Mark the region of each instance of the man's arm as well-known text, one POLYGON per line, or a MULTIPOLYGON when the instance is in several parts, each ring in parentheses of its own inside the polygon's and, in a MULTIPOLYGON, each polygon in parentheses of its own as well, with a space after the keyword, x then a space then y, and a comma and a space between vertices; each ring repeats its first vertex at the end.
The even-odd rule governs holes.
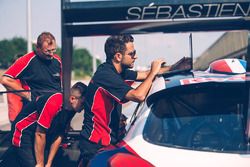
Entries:
MULTIPOLYGON (((159 71, 158 74, 162 74, 166 72, 174 70, 189 69, 192 62, 191 58, 185 57, 182 58, 174 64, 170 66, 162 66, 159 71)), ((150 70, 146 71, 139 71, 137 72, 137 76, 136 80, 145 80, 150 72, 150 70)))
POLYGON ((131 89, 125 96, 126 99, 129 100, 137 102, 141 102, 144 101, 149 90, 155 77, 158 73, 160 71, 161 65, 164 61, 160 59, 153 61, 151 65, 151 69, 146 78, 136 89, 131 89))
MULTIPOLYGON (((137 76, 136 80, 145 80, 149 74, 150 72, 150 70, 146 71, 139 71, 137 72, 137 76)), ((171 67, 172 66, 164 66, 163 68, 162 66, 157 74, 162 74, 166 72, 170 71, 171 67)))
MULTIPOLYGON (((17 80, 6 76, 2 76, 1 83, 6 89, 10 91, 15 90, 24 90, 21 85, 17 80)), ((31 100, 31 96, 30 92, 16 92, 15 94, 19 95, 21 97, 26 99, 30 101, 31 100)))
POLYGON ((51 145, 49 153, 48 160, 45 167, 51 167, 53 160, 57 152, 62 141, 62 137, 60 136, 59 135, 51 145))
POLYGON ((145 80, 149 74, 150 72, 150 70, 146 70, 148 71, 137 71, 137 76, 136 80, 138 81, 145 80))
POLYGON ((37 124, 37 128, 35 134, 35 147, 34 145, 35 150, 36 162, 37 162, 36 167, 44 167, 44 153, 46 142, 46 132, 44 128, 38 125, 37 124))
POLYGON ((67 127, 70 123, 76 112, 74 111, 61 110, 58 114, 54 119, 49 129, 48 128, 48 133, 51 143, 50 149, 47 162, 45 167, 51 167, 52 164, 55 156, 63 139, 63 137, 68 129, 68 127, 67 127))

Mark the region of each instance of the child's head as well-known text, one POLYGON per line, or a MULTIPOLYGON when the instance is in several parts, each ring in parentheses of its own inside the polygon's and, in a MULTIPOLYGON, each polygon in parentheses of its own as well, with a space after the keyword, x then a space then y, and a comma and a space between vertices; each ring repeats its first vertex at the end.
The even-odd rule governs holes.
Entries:
POLYGON ((80 82, 75 83, 72 87, 71 90, 71 92, 70 99, 69 99, 73 109, 77 112, 81 112, 83 108, 84 97, 86 93, 87 89, 87 87, 84 83, 80 82))

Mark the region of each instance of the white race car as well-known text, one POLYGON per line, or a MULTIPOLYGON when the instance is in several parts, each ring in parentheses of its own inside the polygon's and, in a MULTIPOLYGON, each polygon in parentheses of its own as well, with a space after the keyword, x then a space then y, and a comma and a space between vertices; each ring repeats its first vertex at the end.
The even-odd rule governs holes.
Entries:
POLYGON ((249 128, 250 124, 249 99, 249 84, 246 78, 246 63, 244 60, 232 59, 222 59, 212 63, 207 71, 183 71, 168 73, 158 77, 154 82, 152 88, 146 101, 137 107, 128 125, 127 135, 118 145, 109 147, 97 154, 91 161, 89 167, 103 167, 107 166, 114 167, 126 166, 131 167, 148 167, 152 166, 161 167, 173 166, 178 167, 182 166, 199 167, 250 167, 250 151, 249 142, 250 132, 249 128))

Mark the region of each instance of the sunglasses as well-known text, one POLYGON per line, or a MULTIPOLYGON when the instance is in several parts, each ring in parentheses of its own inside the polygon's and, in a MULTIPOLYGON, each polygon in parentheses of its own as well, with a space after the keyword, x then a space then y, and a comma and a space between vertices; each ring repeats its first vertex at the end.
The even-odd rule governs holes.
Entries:
POLYGON ((136 50, 132 51, 134 52, 129 52, 128 55, 132 58, 134 58, 136 54, 136 50))
POLYGON ((47 49, 43 51, 45 52, 44 53, 48 54, 53 53, 57 52, 56 51, 56 49, 50 49, 52 50, 47 49))

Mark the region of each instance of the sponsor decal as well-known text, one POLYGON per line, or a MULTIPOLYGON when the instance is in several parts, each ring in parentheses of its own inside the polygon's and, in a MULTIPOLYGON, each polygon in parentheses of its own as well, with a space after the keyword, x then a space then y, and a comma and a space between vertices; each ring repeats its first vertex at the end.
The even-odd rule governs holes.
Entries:
POLYGON ((52 74, 54 77, 60 77, 60 74, 58 73, 52 74))
POLYGON ((246 76, 244 74, 242 75, 236 75, 231 77, 225 78, 221 78, 217 77, 219 78, 213 77, 206 78, 204 77, 193 78, 181 79, 180 81, 181 85, 193 84, 196 83, 211 82, 220 82, 235 81, 244 81, 246 80, 246 76))

